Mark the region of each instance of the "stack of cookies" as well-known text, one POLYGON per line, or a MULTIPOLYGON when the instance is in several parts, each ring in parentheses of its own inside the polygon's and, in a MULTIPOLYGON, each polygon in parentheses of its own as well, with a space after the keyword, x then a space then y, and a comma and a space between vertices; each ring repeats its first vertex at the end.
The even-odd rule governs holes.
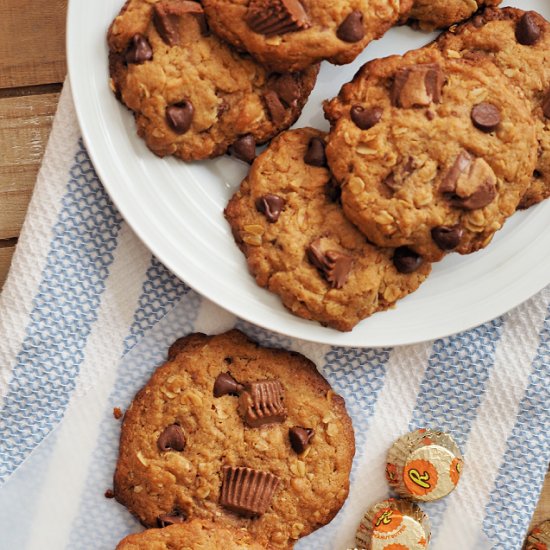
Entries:
POLYGON ((134 112, 139 133, 156 155, 174 155, 188 161, 229 154, 253 166, 224 212, 256 283, 279 295, 284 305, 294 314, 346 332, 367 316, 389 308, 416 289, 429 276, 431 265, 452 252, 469 254, 485 247, 516 209, 529 207, 550 196, 550 26, 538 13, 494 7, 499 1, 347 0, 341 2, 304 0, 129 0, 109 29, 111 83, 116 95, 134 112), (433 43, 421 49, 367 63, 334 99, 325 101, 324 113, 331 126, 329 134, 309 127, 287 131, 300 114, 314 85, 321 61, 346 64, 394 24, 408 22, 419 28, 443 28, 473 15, 471 19, 449 28, 433 43), (268 148, 256 159, 256 146, 272 140, 268 148))

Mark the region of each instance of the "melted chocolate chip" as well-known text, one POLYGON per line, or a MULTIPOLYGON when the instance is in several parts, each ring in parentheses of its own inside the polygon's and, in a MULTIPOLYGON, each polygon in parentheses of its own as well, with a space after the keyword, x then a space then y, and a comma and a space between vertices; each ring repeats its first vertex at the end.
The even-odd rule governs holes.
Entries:
POLYGON ((178 424, 173 424, 165 428, 165 429, 159 437, 157 443, 159 450, 164 452, 172 450, 180 452, 185 449, 186 439, 182 428, 178 424))
POLYGON ((341 40, 348 43, 354 43, 363 39, 365 35, 365 29, 363 23, 363 13, 357 10, 354 10, 346 17, 337 30, 337 37, 341 40))
POLYGON ((257 199, 255 204, 258 211, 264 215, 269 223, 273 223, 277 222, 283 209, 285 202, 281 197, 271 194, 267 194, 257 199))
POLYGON ((255 139, 250 133, 237 139, 233 144, 231 148, 231 154, 235 157, 249 164, 252 163, 256 156, 256 143, 255 139))
POLYGON ((399 272, 405 274, 409 274, 414 272, 422 265, 423 261, 422 257, 418 254, 407 247, 403 246, 396 249, 394 253, 393 260, 394 265, 399 272))
POLYGON ((318 137, 314 137, 310 139, 308 146, 308 150, 304 156, 304 162, 309 165, 318 167, 322 167, 326 166, 327 162, 325 151, 325 145, 324 140, 318 137))
POLYGON ((536 21, 536 18, 532 12, 526 12, 518 22, 516 26, 515 35, 518 42, 523 45, 531 46, 537 43, 541 36, 542 32, 536 21))
POLYGON ((166 120, 171 129, 178 134, 185 134, 190 128, 194 114, 194 108, 190 101, 185 100, 177 104, 171 105, 166 108, 166 120))
POLYGON ((383 109, 379 107, 369 108, 365 108, 359 105, 353 105, 350 111, 350 116, 355 125, 362 130, 368 130, 380 122, 383 113, 383 109))
POLYGON ((236 381, 229 373, 220 373, 217 377, 214 384, 213 393, 214 397, 218 398, 225 395, 232 395, 237 396, 243 390, 244 386, 236 381))
POLYGON ((269 86, 273 91, 275 91, 281 101, 289 107, 295 107, 301 95, 300 85, 290 73, 285 73, 270 79, 269 86))
POLYGON ((263 96, 267 110, 271 120, 274 124, 279 125, 283 122, 286 116, 286 110, 279 97, 277 93, 273 90, 267 90, 263 96))
POLYGON ((310 441, 314 434, 314 430, 310 428, 297 427, 293 427, 289 429, 289 437, 291 446, 294 451, 298 454, 303 453, 310 443, 310 441))
POLYGON ((185 523, 186 519, 185 515, 181 512, 175 511, 174 513, 161 515, 157 517, 157 523, 159 528, 163 528, 172 525, 185 523))
POLYGON ((142 64, 152 59, 153 57, 153 51, 146 37, 141 34, 137 34, 132 37, 125 55, 125 61, 129 64, 142 64))
POLYGON ((542 107, 543 113, 546 118, 550 118, 550 89, 546 94, 542 102, 542 107))
POLYGON ((451 227, 445 226, 436 227, 432 229, 431 234, 433 240, 440 249, 445 251, 454 249, 459 245, 464 232, 463 228, 459 224, 451 227))
POLYGON ((327 197, 331 202, 336 203, 341 203, 341 191, 342 193, 341 187, 335 180, 331 178, 327 183, 325 187, 325 192, 327 197))
POLYGON ((471 114, 471 119, 475 127, 484 132, 489 133, 497 129, 501 121, 501 114, 498 108, 492 104, 487 102, 483 102, 473 107, 471 114))

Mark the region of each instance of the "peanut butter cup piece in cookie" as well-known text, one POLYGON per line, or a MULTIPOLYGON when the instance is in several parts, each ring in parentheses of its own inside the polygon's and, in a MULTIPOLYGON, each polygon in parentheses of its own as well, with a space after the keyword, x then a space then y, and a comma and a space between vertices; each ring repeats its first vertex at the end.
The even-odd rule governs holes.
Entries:
POLYGON ((454 24, 465 20, 472 16, 479 9, 486 6, 496 6, 500 4, 502 0, 415 0, 412 9, 408 15, 411 24, 418 27, 423 30, 432 30, 436 29, 447 28, 454 24))
POLYGON ((192 548, 234 548, 230 544, 242 541, 240 548, 291 548, 297 540, 331 521, 343 504, 348 494, 350 469, 355 450, 353 429, 342 398, 334 393, 311 361, 297 353, 260 347, 236 329, 217 336, 193 334, 179 340, 170 349, 168 361, 157 369, 127 410, 122 426, 119 457, 114 478, 114 496, 148 527, 170 526, 125 539, 119 549, 152 548, 153 542, 175 548, 188 535, 192 548), (214 521, 216 527, 208 536, 209 525, 214 521))
POLYGON ((341 199, 346 216, 377 246, 399 248, 399 264, 414 265, 413 253, 428 261, 437 261, 450 251, 467 254, 485 247, 508 217, 514 213, 530 182, 536 159, 535 129, 527 101, 508 85, 507 78, 487 59, 466 60, 447 58, 434 46, 406 54, 373 61, 362 67, 352 82, 343 87, 338 97, 325 103, 325 112, 332 126, 326 150, 328 162, 334 177, 342 187, 341 199), (380 114, 375 125, 362 125, 355 112, 372 112, 376 109, 380 114))
POLYGON ((134 113, 138 132, 153 152, 160 156, 173 155, 189 161, 219 156, 229 150, 236 158, 249 162, 254 158, 256 145, 263 143, 291 125, 298 117, 315 83, 319 66, 312 66, 302 72, 284 73, 270 72, 248 57, 239 54, 209 31, 201 4, 190 0, 129 0, 109 28, 110 69, 112 86, 118 98, 134 113))
POLYGON ((343 331, 349 331, 361 320, 378 311, 387 309, 400 299, 417 289, 430 272, 430 265, 417 256, 413 266, 410 261, 404 270, 404 262, 390 249, 382 250, 368 243, 364 236, 345 218, 338 200, 338 191, 325 164, 325 134, 313 129, 305 128, 285 132, 273 141, 265 152, 256 159, 247 177, 226 208, 225 215, 230 224, 236 241, 246 257, 249 269, 259 285, 279 295, 284 305, 294 314, 343 331), (267 197, 278 204, 276 220, 262 206, 267 197))
POLYGON ((221 550, 264 550, 264 546, 254 541, 249 533, 243 528, 236 528, 228 526, 221 526, 216 523, 204 520, 192 520, 178 525, 171 525, 161 529, 150 529, 143 532, 127 536, 117 545, 116 550, 176 550, 180 549, 221 550))
POLYGON ((486 58, 492 61, 504 74, 512 85, 528 100, 535 125, 538 143, 538 160, 531 182, 520 204, 520 208, 526 208, 541 201, 550 196, 550 24, 541 16, 534 12, 527 12, 513 8, 488 9, 476 15, 474 19, 461 25, 442 35, 438 41, 438 45, 444 54, 452 58, 464 58, 469 59, 486 58))
POLYGON ((203 5, 210 25, 213 31, 239 49, 247 51, 260 62, 278 71, 301 70, 324 59, 336 64, 350 63, 371 41, 380 37, 410 9, 412 0, 315 0, 203 0, 203 5))

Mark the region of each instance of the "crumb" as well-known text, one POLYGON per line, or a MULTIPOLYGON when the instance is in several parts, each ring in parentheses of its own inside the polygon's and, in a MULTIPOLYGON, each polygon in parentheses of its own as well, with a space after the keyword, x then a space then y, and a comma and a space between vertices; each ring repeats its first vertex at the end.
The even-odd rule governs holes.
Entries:
POLYGON ((113 410, 113 415, 115 419, 119 420, 123 415, 123 414, 120 408, 119 407, 115 407, 113 410))
POLYGON ((112 489, 107 489, 104 494, 105 498, 110 499, 114 498, 114 493, 112 489))

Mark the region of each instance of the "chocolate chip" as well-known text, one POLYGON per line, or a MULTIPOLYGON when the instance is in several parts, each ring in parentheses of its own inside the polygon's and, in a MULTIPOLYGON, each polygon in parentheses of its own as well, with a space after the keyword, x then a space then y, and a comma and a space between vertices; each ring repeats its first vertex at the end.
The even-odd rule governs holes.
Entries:
POLYGON ((182 428, 176 424, 172 424, 166 428, 158 438, 157 443, 159 450, 164 452, 172 450, 180 452, 185 449, 186 439, 182 428))
POLYGON ((542 33, 541 29, 537 23, 533 12, 527 12, 521 17, 516 26, 515 34, 517 41, 521 44, 530 46, 536 44, 540 38, 542 33))
POLYGON ((418 254, 407 247, 403 246, 396 249, 394 253, 393 260, 394 265, 399 272, 405 274, 409 274, 414 272, 422 265, 423 261, 422 257, 418 254))
POLYGON ((223 469, 223 478, 219 501, 220 505, 236 513, 246 517, 255 517, 264 514, 267 510, 272 500, 274 494, 279 484, 279 478, 271 473, 252 469, 245 467, 231 467, 225 466, 223 469))
POLYGON ((346 17, 337 30, 337 37, 341 40, 348 43, 354 43, 363 39, 365 35, 365 29, 363 23, 363 13, 357 10, 354 10, 346 17))
POLYGON ((125 55, 125 61, 129 64, 142 64, 152 59, 153 57, 153 51, 146 37, 141 34, 135 34, 131 40, 125 55))
POLYGON ((244 386, 236 381, 229 373, 220 373, 217 377, 214 384, 213 393, 214 397, 218 398, 225 395, 238 395, 243 390, 244 386))
POLYGON ((438 247, 442 250, 453 250, 459 245, 464 232, 463 228, 459 224, 451 227, 445 226, 436 227, 432 229, 431 234, 432 238, 438 247))
POLYGON ((249 164, 252 163, 256 156, 256 143, 255 138, 250 134, 241 137, 236 140, 231 147, 231 154, 235 157, 249 164))
POLYGON ((278 125, 282 124, 286 117, 286 110, 279 97, 277 93, 273 90, 267 90, 263 96, 270 118, 274 124, 278 125))
POLYGON ((194 114, 194 109, 192 103, 188 99, 176 104, 166 107, 166 116, 167 122, 171 129, 178 134, 185 134, 190 128, 194 114))
POLYGON ((352 120, 355 124, 358 127, 362 130, 368 130, 380 122, 383 113, 383 109, 379 107, 369 108, 365 108, 360 105, 353 105, 350 111, 350 115, 352 120))
POLYGON ((325 279, 329 282, 332 288, 337 289, 342 289, 349 277, 353 263, 352 257, 336 250, 332 250, 322 251, 322 239, 318 238, 312 242, 306 250, 306 253, 309 260, 321 273, 325 279))
POLYGON ((309 445, 310 441, 314 434, 314 430, 309 428, 297 427, 293 427, 289 429, 289 437, 291 446, 294 451, 298 454, 302 454, 309 445))
POLYGON ((489 133, 495 130, 499 125, 501 121, 501 114, 498 108, 492 104, 487 102, 483 102, 473 107, 471 114, 471 119, 475 127, 484 132, 489 133))
POLYGON ((281 101, 289 107, 295 107, 301 95, 301 90, 299 84, 292 74, 288 73, 283 73, 285 74, 275 76, 269 79, 268 87, 275 91, 281 101))
POLYGON ((546 118, 550 118, 550 89, 546 94, 542 102, 542 107, 543 113, 546 118))
POLYGON ((325 151, 325 145, 324 140, 318 137, 314 137, 310 139, 308 146, 308 150, 304 156, 304 160, 305 164, 318 167, 322 167, 326 166, 327 162, 325 151))
POLYGON ((264 215, 269 223, 273 223, 277 222, 283 209, 285 202, 281 197, 271 194, 266 194, 266 195, 259 197, 256 201, 255 205, 257 210, 264 215))
POLYGON ((184 514, 176 511, 170 514, 159 515, 157 518, 157 524, 159 528, 163 528, 172 525, 177 524, 181 524, 185 522, 186 518, 184 514))
POLYGON ((342 192, 341 187, 335 180, 331 178, 327 183, 325 187, 325 193, 327 197, 331 202, 336 203, 341 203, 341 194, 342 192))
POLYGON ((250 0, 248 8, 245 16, 245 20, 249 28, 254 32, 268 36, 280 35, 293 32, 304 30, 311 26, 308 16, 302 4, 297 0, 250 0))

